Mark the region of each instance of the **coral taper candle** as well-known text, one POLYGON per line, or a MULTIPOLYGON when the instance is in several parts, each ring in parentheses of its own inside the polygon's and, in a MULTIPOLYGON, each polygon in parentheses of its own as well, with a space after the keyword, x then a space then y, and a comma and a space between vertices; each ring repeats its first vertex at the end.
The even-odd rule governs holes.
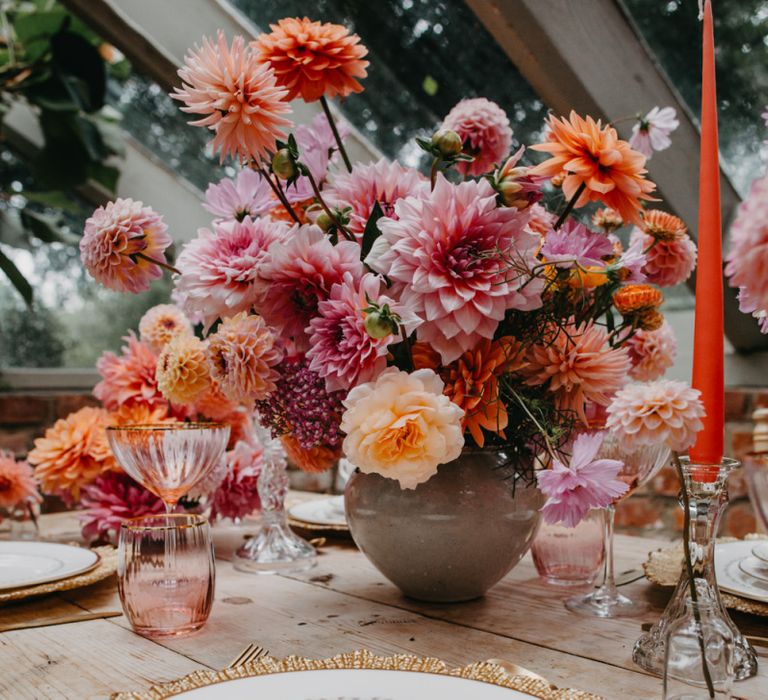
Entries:
POLYGON ((723 282, 719 161, 713 20, 710 0, 705 0, 703 15, 703 38, 700 173, 698 235, 698 268, 696 284, 694 350, 692 386, 700 391, 706 414, 703 427, 690 451, 691 461, 701 463, 720 463, 723 455, 724 429, 724 411, 723 282))

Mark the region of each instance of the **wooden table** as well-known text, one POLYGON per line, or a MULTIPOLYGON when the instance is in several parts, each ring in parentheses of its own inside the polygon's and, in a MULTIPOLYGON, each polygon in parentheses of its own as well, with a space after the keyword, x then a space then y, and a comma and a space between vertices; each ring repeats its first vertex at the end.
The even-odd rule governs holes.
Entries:
MULTIPOLYGON (((259 576, 236 572, 228 561, 218 561, 215 603, 208 624, 196 637, 157 643, 133 634, 124 616, 0 633, 0 697, 18 700, 52 698, 102 698, 114 691, 143 689, 155 682, 172 680, 200 668, 221 669, 252 639, 277 656, 300 655, 317 659, 364 647, 378 654, 405 653, 435 656, 457 666, 498 656, 539 672, 557 685, 592 691, 611 699, 660 698, 661 680, 644 673, 630 661, 633 643, 641 633, 641 623, 656 620, 669 595, 642 580, 623 588, 630 596, 648 600, 653 610, 641 619, 606 620, 579 617, 563 609, 564 592, 541 584, 529 556, 482 600, 456 605, 429 605, 406 599, 349 544, 329 542, 321 551, 316 569, 294 576, 259 576)), ((83 609, 94 612, 120 609, 114 579, 91 587, 0 609, 0 619, 11 622, 83 609)), ((649 550, 667 544, 663 541, 621 536, 616 537, 617 571, 639 566, 649 550)), ((762 657, 759 677, 735 685, 735 695, 752 700, 768 700, 768 657, 762 657)), ((745 632, 768 637, 768 621, 734 613, 734 619, 745 632)))

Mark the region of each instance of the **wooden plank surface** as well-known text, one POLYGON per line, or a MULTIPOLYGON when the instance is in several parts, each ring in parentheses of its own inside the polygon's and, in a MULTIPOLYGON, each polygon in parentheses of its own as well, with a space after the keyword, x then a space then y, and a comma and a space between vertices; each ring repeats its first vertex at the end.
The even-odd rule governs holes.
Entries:
MULTIPOLYGON (((651 698, 660 696, 661 681, 642 672, 631 663, 631 648, 643 620, 654 621, 666 601, 666 595, 642 581, 623 588, 632 595, 647 598, 655 608, 647 617, 631 620, 602 620, 580 617, 566 611, 562 604, 563 592, 544 586, 538 580, 528 557, 484 599, 459 605, 429 605, 406 599, 374 569, 362 555, 349 546, 333 544, 323 549, 315 570, 291 577, 249 575, 235 571, 229 562, 218 561, 216 599, 209 622, 200 634, 186 639, 152 642, 132 633, 124 617, 18 631, 0 634, 0 698, 103 698, 112 691, 146 688, 153 682, 175 678, 201 667, 222 668, 253 639, 277 656, 296 654, 317 658, 362 648, 383 654, 404 652, 436 656, 457 665, 494 657, 508 659, 540 673, 555 683, 600 693, 607 698, 651 698)), ((104 611, 120 608, 113 580, 98 585, 15 606, 0 608, 0 618, 14 621, 78 609, 104 611)), ((640 565, 647 552, 664 542, 619 536, 617 543, 618 571, 640 565)), ((752 700, 768 700, 766 673, 761 667, 760 678, 736 685, 737 694, 752 700)), ((768 626, 749 618, 752 631, 765 637, 768 626)))

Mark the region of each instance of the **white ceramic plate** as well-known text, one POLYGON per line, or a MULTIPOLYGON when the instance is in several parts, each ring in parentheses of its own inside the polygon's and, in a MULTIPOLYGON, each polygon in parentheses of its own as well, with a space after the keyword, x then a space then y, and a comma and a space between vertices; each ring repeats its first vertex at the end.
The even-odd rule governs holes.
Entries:
POLYGON ((0 541, 0 590, 25 587, 58 580, 82 573, 96 566, 99 560, 98 554, 90 550, 73 546, 43 542, 13 541, 0 541))
POLYGON ((289 515, 296 520, 304 522, 320 527, 347 528, 344 506, 344 496, 334 496, 329 498, 307 501, 291 506, 288 511, 289 515))
POLYGON ((763 581, 744 572, 740 565, 742 561, 750 557, 754 544, 751 540, 741 541, 716 544, 715 564, 716 576, 720 590, 750 599, 768 603, 768 581, 763 581))
POLYGON ((761 542, 754 545, 751 551, 752 555, 759 559, 768 565, 768 542, 761 542))
POLYGON ((753 556, 749 556, 739 562, 739 567, 741 571, 751 576, 767 583, 768 583, 768 563, 765 562, 753 556))
POLYGON ((356 669, 332 669, 281 673, 238 679, 183 692, 173 696, 190 700, 252 700, 256 698, 273 698, 283 700, 424 700, 429 697, 445 700, 529 700, 536 696, 474 680, 417 672, 356 669))

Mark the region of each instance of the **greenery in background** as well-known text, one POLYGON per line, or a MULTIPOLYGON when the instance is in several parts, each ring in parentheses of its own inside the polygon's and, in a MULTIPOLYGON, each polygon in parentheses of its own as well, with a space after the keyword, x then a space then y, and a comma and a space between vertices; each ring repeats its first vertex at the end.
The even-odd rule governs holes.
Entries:
MULTIPOLYGON (((764 141, 766 131, 761 115, 768 100, 768 2, 764 0, 718 0, 712 3, 715 32, 721 151, 724 157, 724 166, 742 197, 746 194, 752 180, 763 173, 766 150, 754 147, 764 141)), ((665 2, 650 2, 646 0, 623 0, 645 39, 687 104, 695 115, 699 114, 701 85, 701 27, 697 18, 698 6, 694 0, 669 0, 665 2)))

